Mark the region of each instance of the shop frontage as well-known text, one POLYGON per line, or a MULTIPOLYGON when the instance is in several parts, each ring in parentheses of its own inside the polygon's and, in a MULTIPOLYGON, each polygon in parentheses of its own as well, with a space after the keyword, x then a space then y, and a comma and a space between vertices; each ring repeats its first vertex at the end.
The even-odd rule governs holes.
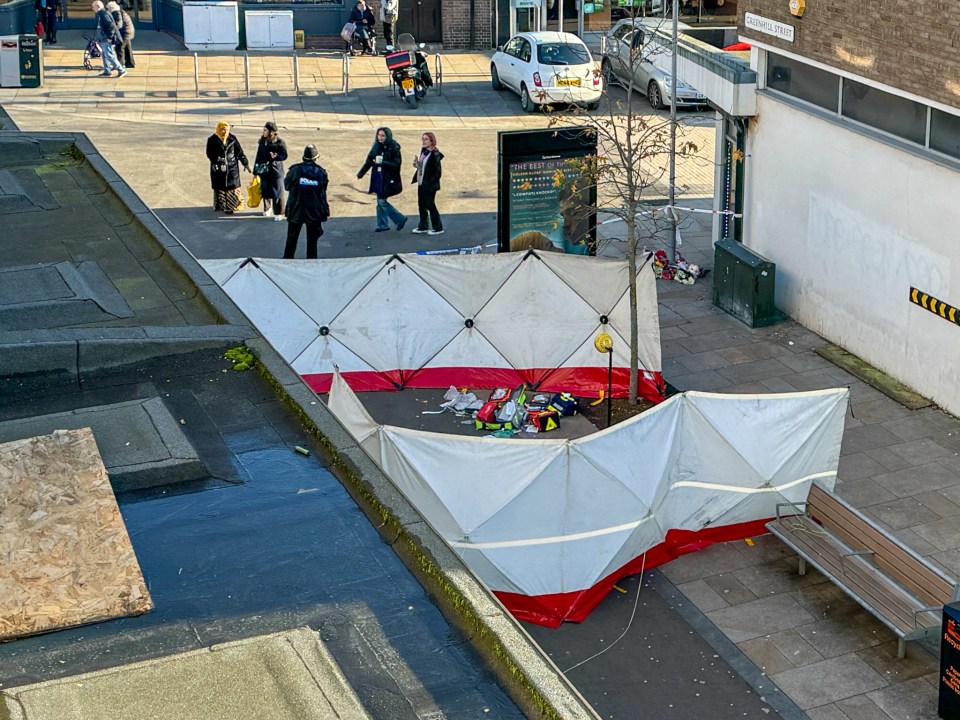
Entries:
MULTIPOLYGON (((672 11, 671 0, 497 0, 495 31, 497 45, 502 45, 517 32, 548 31, 561 31, 577 34, 589 43, 589 38, 606 32, 620 20, 631 17, 669 17, 672 11)), ((713 26, 736 25, 737 0, 681 0, 679 9, 681 21, 687 24, 713 26)))

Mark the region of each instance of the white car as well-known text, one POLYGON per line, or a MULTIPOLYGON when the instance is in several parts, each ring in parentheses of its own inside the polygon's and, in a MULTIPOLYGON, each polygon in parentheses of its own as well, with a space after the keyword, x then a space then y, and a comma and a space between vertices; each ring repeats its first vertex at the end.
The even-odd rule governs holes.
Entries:
POLYGON ((532 113, 541 105, 563 104, 578 104, 592 110, 598 107, 603 88, 603 82, 588 48, 575 34, 555 32, 523 32, 513 37, 493 55, 491 63, 491 81, 494 91, 509 88, 519 93, 523 110, 532 113))

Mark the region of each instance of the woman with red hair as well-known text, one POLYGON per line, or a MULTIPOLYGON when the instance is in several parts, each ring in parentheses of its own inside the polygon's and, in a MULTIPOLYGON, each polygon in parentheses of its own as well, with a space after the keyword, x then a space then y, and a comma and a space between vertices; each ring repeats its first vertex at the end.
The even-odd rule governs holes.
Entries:
POLYGON ((412 183, 417 185, 418 192, 419 224, 412 232, 420 234, 438 235, 444 232, 441 218, 436 205, 436 194, 440 190, 441 162, 444 156, 437 148, 435 135, 431 132, 423 132, 422 137, 422 147, 420 155, 414 163, 416 171, 413 177, 412 183))

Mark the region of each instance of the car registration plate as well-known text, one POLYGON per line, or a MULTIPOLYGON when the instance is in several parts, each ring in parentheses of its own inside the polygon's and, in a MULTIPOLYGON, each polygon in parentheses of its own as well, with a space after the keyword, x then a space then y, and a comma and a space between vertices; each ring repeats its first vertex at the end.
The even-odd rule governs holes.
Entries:
POLYGON ((411 94, 414 92, 415 86, 414 80, 408 78, 401 81, 402 88, 406 94, 411 94))
POLYGON ((580 86, 580 78, 561 78, 557 80, 557 86, 580 86))

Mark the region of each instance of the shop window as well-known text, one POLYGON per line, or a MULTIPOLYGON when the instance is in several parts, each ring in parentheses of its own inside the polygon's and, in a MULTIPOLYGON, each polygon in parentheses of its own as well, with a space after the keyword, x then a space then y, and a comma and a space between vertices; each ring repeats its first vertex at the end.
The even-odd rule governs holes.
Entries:
POLYGON ((766 86, 770 89, 792 96, 833 112, 838 112, 839 79, 836 75, 812 66, 768 52, 767 62, 766 86))
POLYGON ((956 158, 960 158, 960 116, 949 114, 932 108, 930 136, 930 148, 956 158))
POLYGON ((926 107, 920 103, 847 79, 843 79, 842 115, 856 121, 921 145, 925 144, 926 130, 926 107))

